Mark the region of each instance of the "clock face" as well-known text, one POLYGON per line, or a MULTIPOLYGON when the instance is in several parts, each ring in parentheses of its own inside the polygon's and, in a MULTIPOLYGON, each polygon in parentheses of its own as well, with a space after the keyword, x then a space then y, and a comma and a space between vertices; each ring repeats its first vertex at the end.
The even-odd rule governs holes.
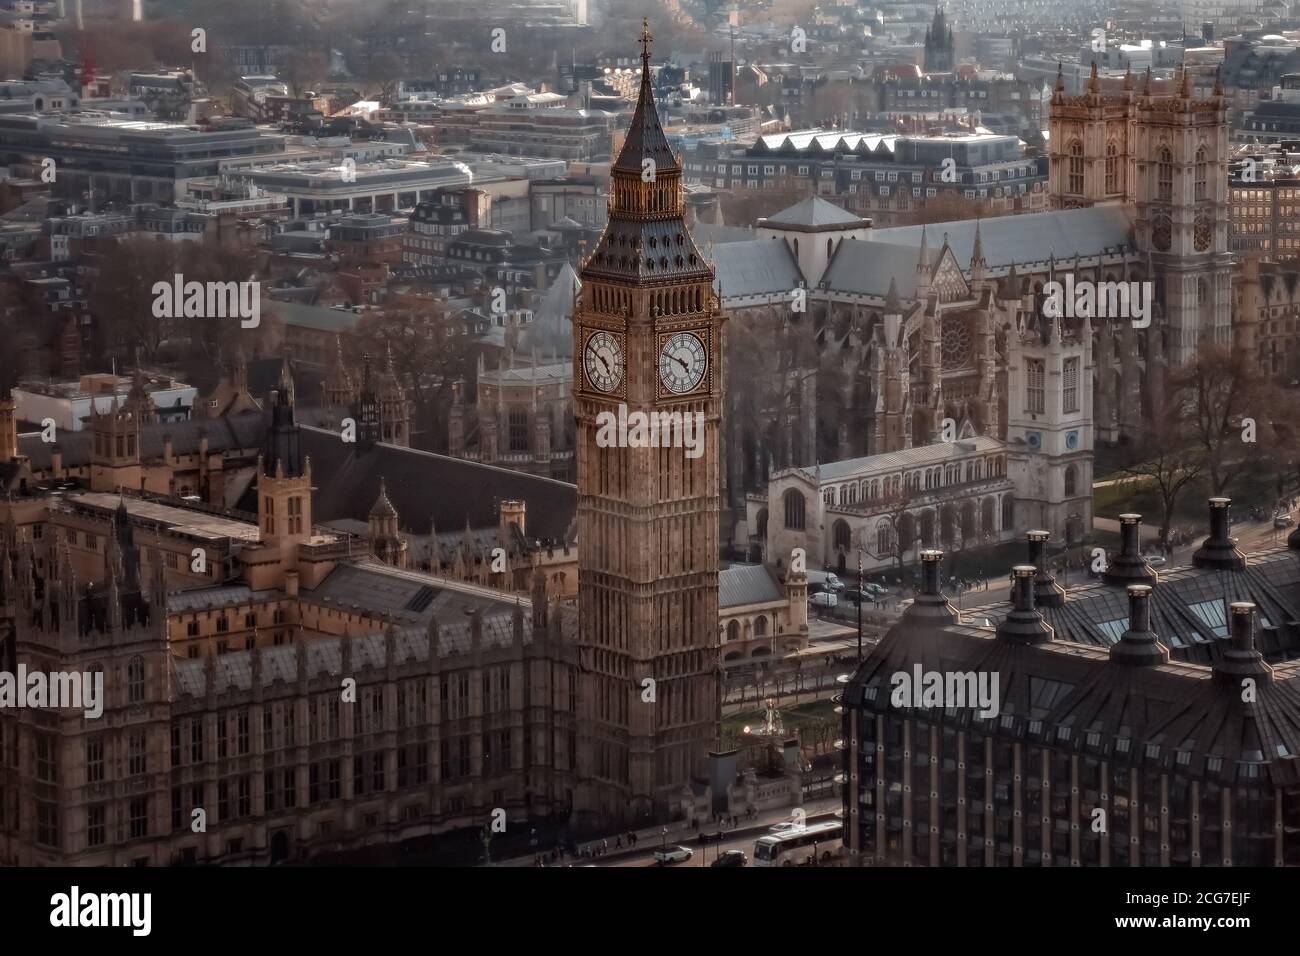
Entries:
POLYGON ((1169 251, 1171 244, 1171 223, 1168 218, 1163 216, 1155 219, 1152 226, 1152 244, 1157 251, 1169 251))
POLYGON ((618 337, 606 331, 597 331, 588 338, 584 351, 584 367, 588 383, 596 390, 607 393, 615 391, 622 382, 625 368, 625 355, 622 343, 618 337))
POLYGON ((698 387, 707 369, 707 354, 704 344, 697 334, 690 332, 678 332, 670 337, 661 350, 659 361, 659 371, 661 380, 666 389, 675 394, 684 394, 692 391, 698 387))
POLYGON ((1196 251, 1205 251, 1209 249, 1213 236, 1213 230, 1211 222, 1208 217, 1198 216, 1194 223, 1194 244, 1196 251))

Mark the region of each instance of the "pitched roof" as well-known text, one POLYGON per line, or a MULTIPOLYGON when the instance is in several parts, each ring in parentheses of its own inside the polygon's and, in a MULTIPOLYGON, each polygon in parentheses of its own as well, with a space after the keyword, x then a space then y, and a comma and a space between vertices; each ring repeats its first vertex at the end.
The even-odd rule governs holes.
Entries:
POLYGON ((764 565, 733 565, 720 571, 718 579, 720 609, 745 605, 785 600, 782 586, 771 569, 764 565))
POLYGON ((915 299, 917 291, 915 270, 919 245, 919 233, 917 247, 885 244, 872 241, 844 241, 839 244, 821 281, 821 287, 830 291, 884 297, 888 294, 891 282, 895 283, 897 295, 905 299, 915 299))
MULTIPOLYGON (((820 474, 823 483, 862 475, 875 474, 931 465, 961 459, 970 455, 998 451, 1005 447, 1002 441, 986 436, 977 436, 955 442, 938 442, 903 450, 820 464, 820 474)), ((816 469, 807 467, 800 469, 811 476, 816 475, 816 469)))
POLYGON ((811 196, 763 220, 767 223, 789 225, 816 226, 839 225, 854 225, 863 223, 862 217, 852 214, 840 207, 817 196, 811 196))
POLYGON ((363 451, 354 443, 345 443, 336 431, 304 426, 300 430, 301 453, 311 458, 313 481, 318 485, 313 501, 314 519, 321 522, 345 518, 366 521, 369 509, 378 496, 380 476, 384 476, 387 495, 399 515, 403 527, 427 530, 431 518, 440 529, 479 527, 498 524, 497 502, 510 499, 525 501, 529 538, 564 540, 576 514, 576 487, 572 484, 418 450, 379 443, 363 451))
MULTIPOLYGON (((162 456, 165 435, 171 437, 174 455, 197 454, 202 437, 206 434, 210 452, 229 451, 240 449, 261 449, 266 430, 266 421, 261 411, 251 411, 209 419, 144 423, 140 427, 140 451, 142 460, 156 459, 162 456)), ((59 437, 58 447, 62 452, 64 468, 80 467, 89 464, 93 449, 93 435, 88 429, 63 433, 59 437)), ((41 442, 39 433, 29 433, 19 436, 19 452, 28 457, 35 470, 49 469, 54 445, 41 442)))
POLYGON ((871 242, 905 247, 914 251, 920 247, 923 227, 929 237, 946 237, 958 263, 969 263, 973 252, 976 226, 980 227, 984 256, 990 268, 1004 267, 1014 263, 1043 262, 1053 255, 1058 260, 1095 255, 1108 248, 1115 250, 1131 246, 1130 233, 1134 212, 1132 207, 1121 205, 1099 205, 1091 207, 956 221, 935 224, 894 227, 874 230, 871 242))
POLYGON ((728 298, 772 294, 786 294, 804 282, 804 277, 787 244, 782 239, 771 238, 725 243, 714 250, 716 275, 714 286, 720 295, 728 298))

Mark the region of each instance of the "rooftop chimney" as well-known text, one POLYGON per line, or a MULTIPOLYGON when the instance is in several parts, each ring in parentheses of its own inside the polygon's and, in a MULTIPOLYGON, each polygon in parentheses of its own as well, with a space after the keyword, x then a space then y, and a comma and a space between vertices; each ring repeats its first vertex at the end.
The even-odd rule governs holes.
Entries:
POLYGON ((1142 666, 1168 663, 1169 651, 1160 642, 1150 626, 1150 603, 1152 586, 1136 583, 1127 588, 1130 605, 1130 626, 1110 649, 1110 658, 1112 662, 1133 666, 1142 666))
POLYGON ((1273 681, 1273 671, 1254 644, 1256 604, 1249 602, 1233 602, 1230 606, 1230 642, 1213 668, 1215 679, 1221 683, 1238 686, 1247 678, 1253 678, 1257 683, 1273 681))
POLYGON ((1141 584, 1154 586, 1159 578, 1142 557, 1140 542, 1140 531, 1141 515, 1128 513, 1120 515, 1121 529, 1121 546, 1119 554, 1111 561, 1103 575, 1103 579, 1107 584, 1120 585, 1141 584))
POLYGON ((920 556, 922 564, 922 583, 921 592, 903 615, 903 620, 909 624, 921 624, 938 627, 956 622, 958 618, 957 613, 940 589, 940 563, 944 553, 940 550, 927 549, 921 551, 920 556))
POLYGON ((1244 554, 1236 548, 1236 540, 1230 536, 1230 498, 1222 497, 1211 497, 1209 501, 1210 533, 1193 556, 1192 560, 1194 567, 1224 570, 1242 570, 1246 567, 1244 554))
POLYGON ((1016 644, 1037 644, 1052 640, 1054 635, 1053 628, 1044 621, 1042 613, 1036 609, 1035 590, 1035 569, 1033 565, 1026 564, 1013 567, 1014 582, 1012 597, 1014 606, 996 630, 998 640, 1016 644))
POLYGON ((1050 537, 1050 532, 1043 530, 1032 530, 1027 533, 1029 556, 1029 563, 1037 569, 1033 581, 1033 590, 1036 607, 1061 607, 1065 601, 1065 591, 1056 581, 1048 569, 1046 558, 1046 544, 1050 537))

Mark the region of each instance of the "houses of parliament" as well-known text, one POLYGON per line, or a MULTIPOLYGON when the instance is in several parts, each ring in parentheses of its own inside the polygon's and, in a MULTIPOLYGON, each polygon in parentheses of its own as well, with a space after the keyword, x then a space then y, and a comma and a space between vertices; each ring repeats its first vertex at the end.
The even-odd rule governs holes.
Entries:
MULTIPOLYGON (((103 672, 107 701, 98 720, 72 709, 0 709, 0 864, 259 864, 408 843, 485 825, 499 808, 514 825, 557 813, 582 826, 709 814, 719 798, 706 779, 710 751, 720 750, 719 561, 724 490, 735 499, 773 469, 928 444, 944 416, 1006 439, 1010 356, 1027 355, 1059 378, 1063 346, 1100 350, 1095 427, 1107 433, 1139 428, 1137 389, 1158 387, 1157 366, 1186 354, 1198 336, 1233 334, 1231 262, 1225 251, 1226 130, 1222 104, 1139 81, 1053 100, 1052 178, 1058 211, 1015 220, 871 231, 869 222, 828 217, 817 205, 768 222, 762 238, 701 250, 685 222, 681 168, 661 125, 650 86, 650 30, 642 30, 642 83, 630 128, 611 173, 609 223, 584 263, 572 318, 576 486, 422 453, 428 477, 403 479, 406 493, 473 511, 498 513, 505 538, 524 539, 524 511, 505 503, 528 480, 528 538, 578 544, 576 606, 537 572, 526 595, 422 572, 398 554, 394 477, 377 407, 358 410, 358 443, 298 423, 288 375, 258 410, 241 411, 164 441, 140 396, 95 418, 78 464, 17 430, 13 402, 0 405, 0 670, 103 672), (1143 348, 1106 326, 1033 339, 1036 292, 1048 276, 1071 269, 1101 278, 1157 277, 1159 317, 1143 348), (759 409, 750 428, 729 407, 724 347, 747 332, 789 348, 779 415, 759 409), (597 416, 619 409, 700 415, 705 452, 694 458, 673 447, 607 447, 598 438, 597 416), (323 497, 353 498, 370 488, 369 540, 313 518, 323 497), (820 415, 809 379, 834 361, 849 364, 843 419, 820 415), (809 288, 810 322, 840 337, 792 332, 787 296, 800 281, 809 288), (1010 326, 1025 348, 998 349, 1010 326)), ((1065 458, 1044 465, 1045 486, 1062 479, 1065 458)))
MULTIPOLYGON (((315 524, 312 506, 337 475, 377 466, 365 459, 383 439, 375 402, 360 401, 357 445, 343 447, 337 435, 299 425, 288 372, 260 411, 241 411, 208 423, 201 436, 160 434, 142 394, 93 419, 84 464, 17 433, 13 402, 0 403, 0 632, 3 670, 103 673, 107 702, 99 720, 72 709, 0 710, 0 864, 248 864, 300 859, 483 826, 501 808, 513 824, 560 813, 574 821, 659 819, 686 813, 718 730, 718 420, 722 390, 721 325, 711 270, 685 228, 679 167, 660 126, 646 69, 631 132, 614 168, 609 227, 587 266, 575 317, 575 405, 579 435, 577 608, 551 592, 539 570, 527 596, 430 575, 390 560, 397 515, 382 486, 370 514, 370 555, 347 531, 315 524), (679 449, 599 448, 594 421, 599 411, 622 402, 635 409, 702 411, 707 453, 690 460, 679 449), (214 460, 249 480, 241 511, 226 507, 235 490, 208 474, 214 460), (180 497, 179 485, 222 488, 222 495, 180 497), (701 362, 689 375, 675 375, 679 352, 701 362), (658 176, 642 180, 647 158, 658 176)), ((575 516, 559 482, 533 478, 544 513, 561 530, 575 516)), ((473 463, 439 462, 436 467, 474 470, 466 485, 487 497, 510 473, 473 463)), ((524 516, 517 502, 501 502, 502 520, 522 539, 524 516)), ((641 53, 648 68, 650 35, 645 29, 641 53)))

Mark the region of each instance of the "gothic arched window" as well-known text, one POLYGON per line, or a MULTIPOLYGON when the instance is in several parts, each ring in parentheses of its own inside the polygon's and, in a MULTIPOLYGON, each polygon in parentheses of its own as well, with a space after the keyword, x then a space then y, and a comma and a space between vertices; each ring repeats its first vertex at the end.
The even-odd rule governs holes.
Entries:
POLYGON ((753 621, 753 637, 763 637, 767 636, 767 619, 764 615, 760 615, 753 621))
POLYGON ((732 619, 727 625, 727 641, 735 641, 739 639, 740 635, 740 627, 738 621, 732 619))
POLYGON ((1010 493, 1003 496, 1001 503, 1002 519, 1002 527, 1008 528, 1013 526, 1014 518, 1014 506, 1013 497, 1010 493))
POLYGON ((1168 148, 1162 148, 1159 154, 1158 163, 1158 199, 1165 201, 1172 201, 1173 195, 1173 159, 1172 154, 1168 148))
POLYGON ((844 520, 840 519, 835 522, 833 526, 833 545, 835 549, 847 551, 851 546, 851 534, 849 526, 844 520))
POLYGON ((766 509, 761 509, 758 513, 756 520, 757 530, 757 536, 765 538, 767 534, 767 530, 768 514, 766 509))
POLYGON ((1084 169, 1083 146, 1079 140, 1073 140, 1068 147, 1068 181, 1067 192, 1078 195, 1082 195, 1084 191, 1084 169))
POLYGON ((894 551, 894 535, 892 526, 888 520, 882 519, 877 526, 877 551, 879 556, 883 556, 892 555, 894 551))
POLYGON ((1118 144, 1113 141, 1106 146, 1105 179, 1105 193, 1112 194, 1120 192, 1120 184, 1119 169, 1120 165, 1118 144))
POLYGON ((1206 148, 1202 147, 1197 150, 1195 161, 1196 165, 1195 170, 1195 200, 1204 202, 1208 197, 1208 167, 1206 148))
POLYGON ((1064 476, 1064 494, 1067 496, 1074 496, 1077 492, 1077 470, 1075 465, 1071 464, 1065 469, 1064 476))
POLYGON ((526 452, 530 450, 529 444, 528 413, 526 409, 512 408, 508 413, 508 437, 510 452, 526 452))
POLYGON ((805 501, 803 496, 798 490, 790 489, 783 496, 785 524, 786 529, 801 530, 805 529, 805 501))
POLYGON ((143 702, 145 695, 145 666, 143 658, 139 656, 133 656, 128 663, 127 683, 128 687, 128 702, 133 704, 143 702))

